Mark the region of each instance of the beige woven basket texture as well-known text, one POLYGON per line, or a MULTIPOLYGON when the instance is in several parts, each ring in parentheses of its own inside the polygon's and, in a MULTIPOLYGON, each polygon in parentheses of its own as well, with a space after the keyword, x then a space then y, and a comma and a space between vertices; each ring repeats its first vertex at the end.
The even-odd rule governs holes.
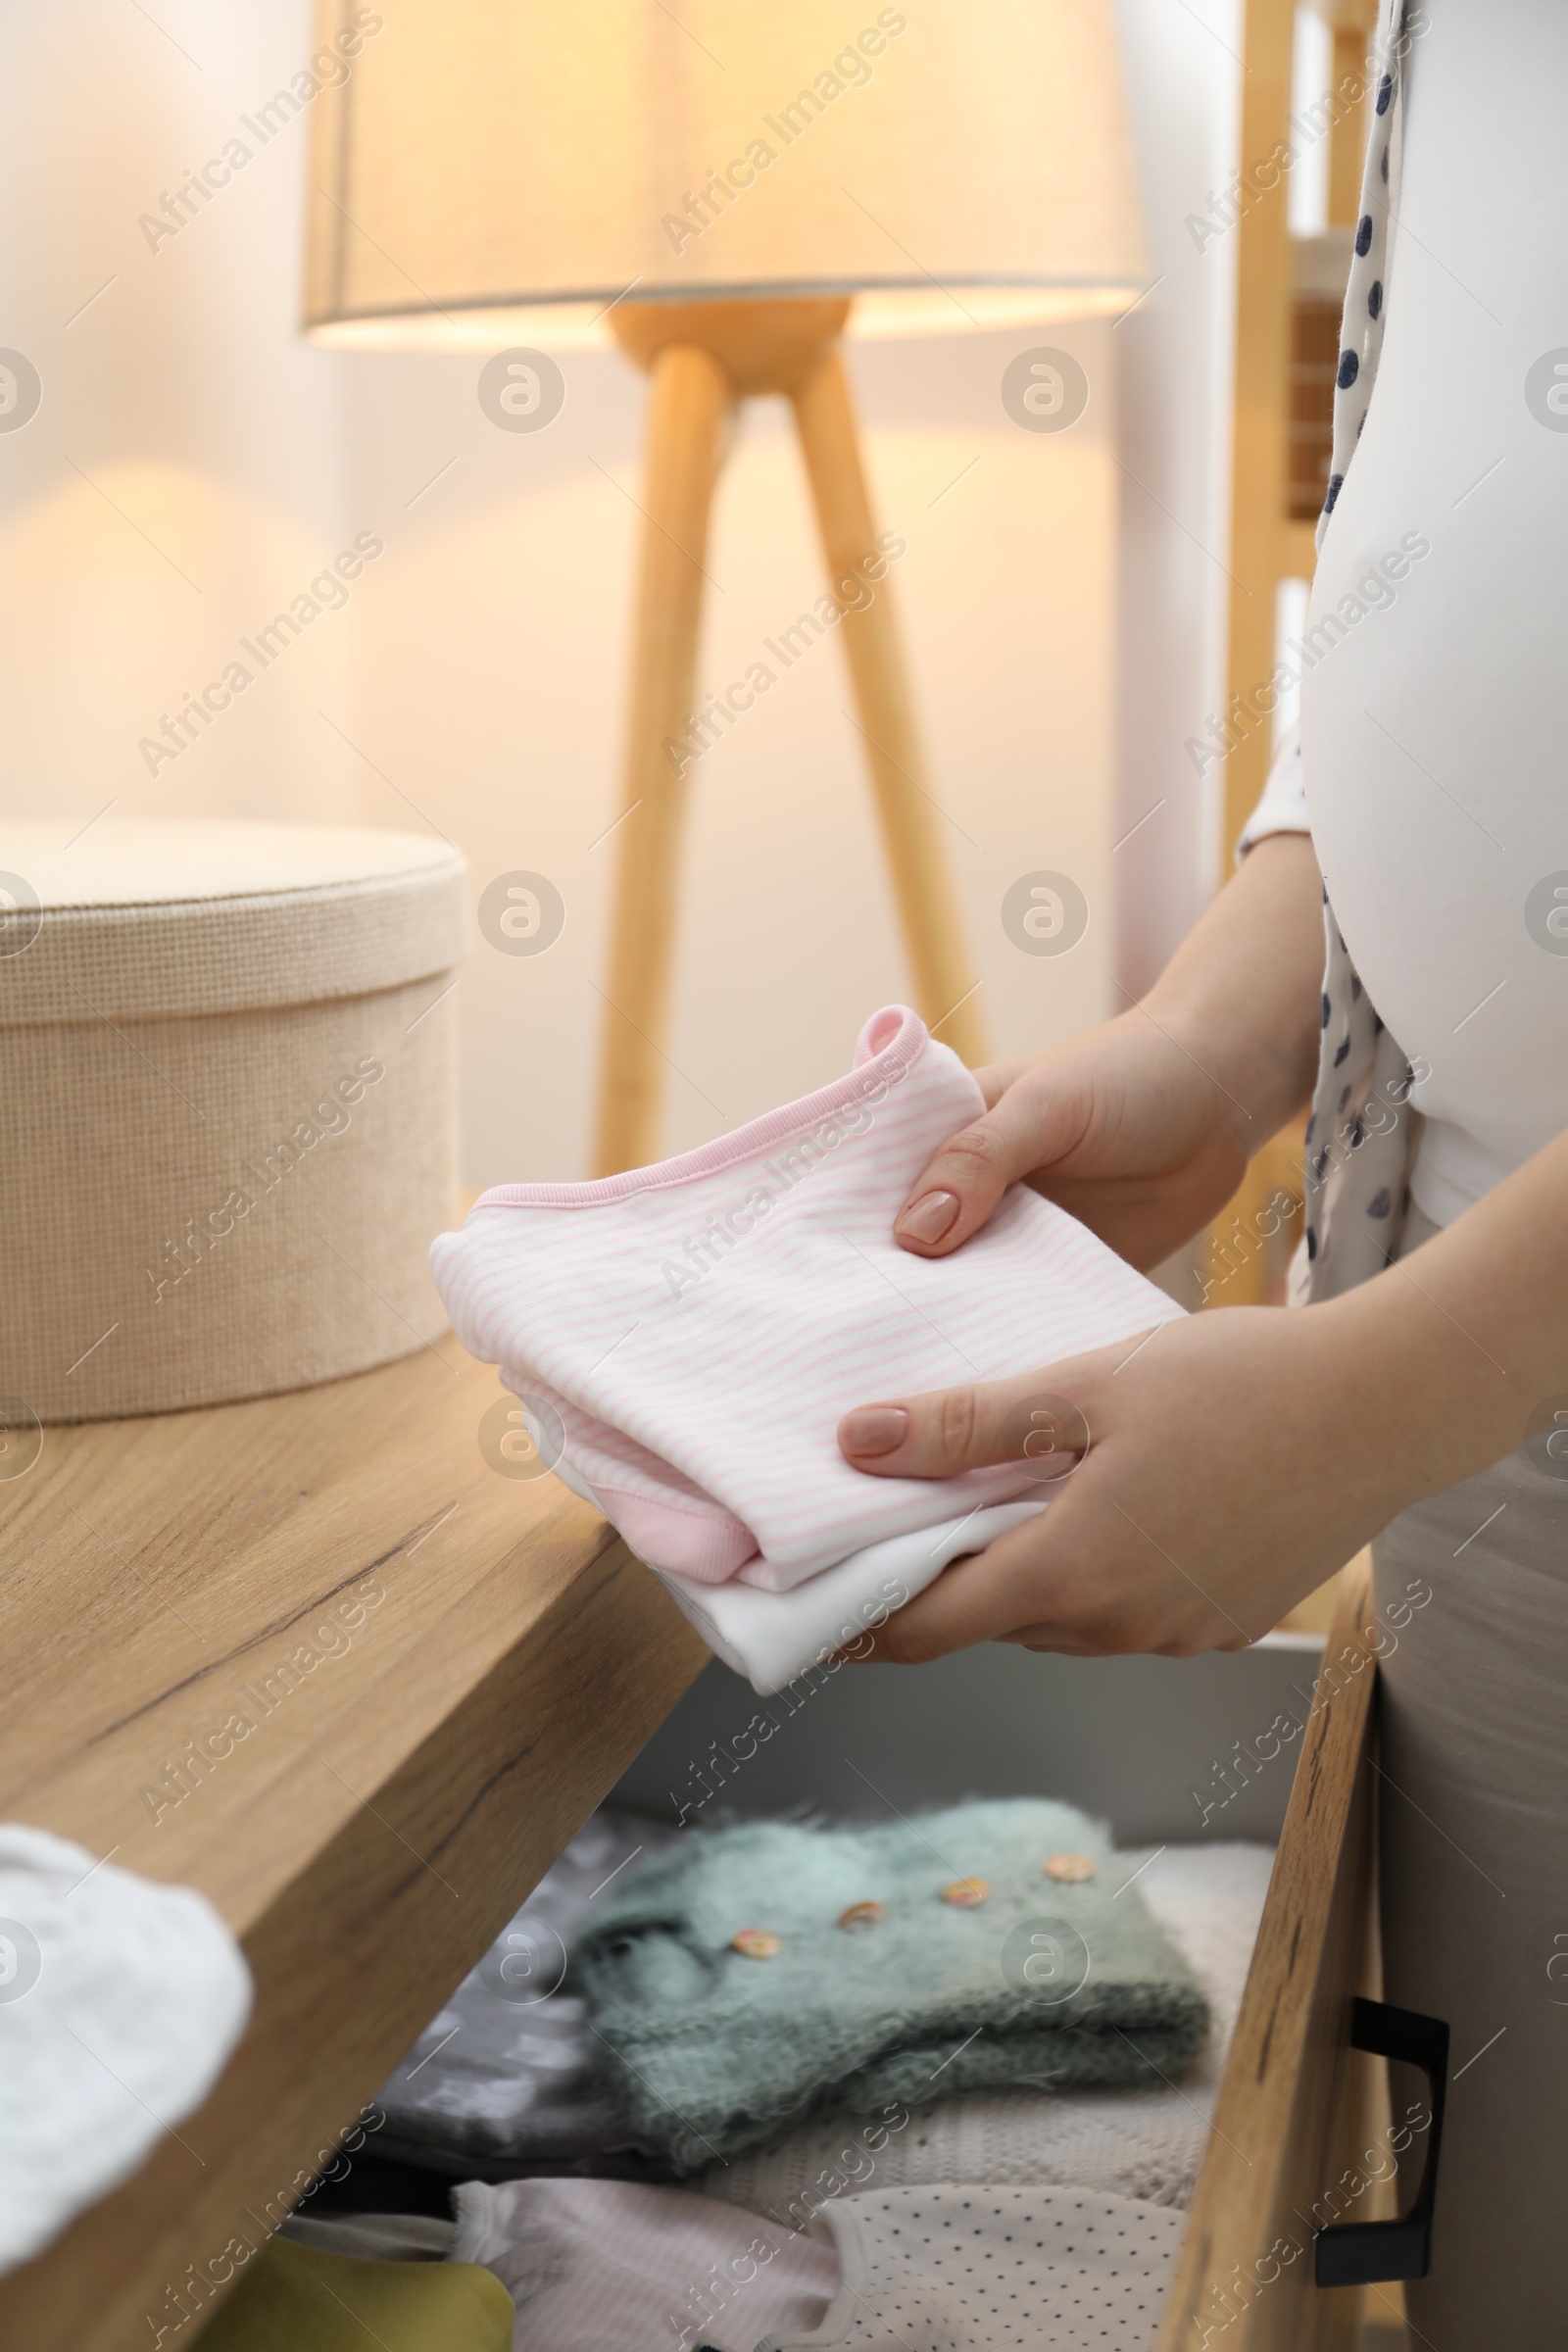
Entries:
POLYGON ((227 1401, 337 1379, 428 1346, 447 1326, 426 1263, 430 1239, 454 1218, 457 1197, 453 985, 466 943, 466 869, 445 842, 390 831, 231 822, 114 822, 106 818, 68 848, 58 826, 0 824, 0 1414, 8 1424, 104 1419, 227 1401))

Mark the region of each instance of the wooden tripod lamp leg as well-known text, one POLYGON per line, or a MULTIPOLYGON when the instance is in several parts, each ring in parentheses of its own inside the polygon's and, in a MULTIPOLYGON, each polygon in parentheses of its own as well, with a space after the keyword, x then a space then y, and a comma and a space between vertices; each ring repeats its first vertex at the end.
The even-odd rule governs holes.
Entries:
MULTIPOLYGON (((971 1067, 989 1058, 988 1029, 973 992, 978 978, 968 954, 946 858, 906 677, 888 579, 882 579, 869 606, 846 613, 842 628, 919 1008, 929 1027, 971 1067)), ((877 542, 843 363, 836 347, 829 350, 792 396, 832 583, 856 569, 877 542)))
POLYGON ((645 524, 636 612, 622 820, 618 830, 609 983, 604 1022, 596 1172, 605 1176, 658 1157, 685 788, 664 746, 684 739, 693 703, 709 518, 732 387, 718 361, 697 346, 671 343, 652 363, 644 493, 645 524))

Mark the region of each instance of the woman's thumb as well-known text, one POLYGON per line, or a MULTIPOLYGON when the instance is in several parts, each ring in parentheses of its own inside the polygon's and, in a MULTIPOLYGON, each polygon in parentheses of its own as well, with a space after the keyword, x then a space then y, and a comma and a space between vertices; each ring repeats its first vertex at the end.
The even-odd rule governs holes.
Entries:
POLYGON ((1002 1096, 994 1107, 956 1135, 939 1151, 913 1185, 894 1223, 895 1239, 913 1253, 929 1256, 948 1254, 987 1221, 1009 1185, 1041 1163, 1039 1121, 1028 1114, 1021 1087, 1014 1087, 1002 1096))

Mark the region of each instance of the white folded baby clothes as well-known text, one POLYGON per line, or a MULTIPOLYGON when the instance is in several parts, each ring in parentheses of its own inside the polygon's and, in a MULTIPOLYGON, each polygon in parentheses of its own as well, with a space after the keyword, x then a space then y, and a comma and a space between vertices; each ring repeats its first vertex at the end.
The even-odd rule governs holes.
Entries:
POLYGON ((970 1510, 963 1517, 872 1544, 783 1593, 760 1591, 739 1577, 711 1586, 671 1572, 656 1571, 683 1612, 721 1661, 750 1680, 760 1696, 772 1696, 841 1649, 863 1652, 869 1635, 930 1584, 956 1558, 976 1552, 1046 1506, 1039 1498, 970 1510))
POLYGON ((144 1880, 39 1829, 0 1824, 0 2274, 41 2251, 77 2213, 130 2175, 162 2137, 202 2103, 243 2029, 252 1998, 249 1971, 231 1933, 206 1899, 192 1890, 144 1880))
POLYGON ((760 2337, 780 2331, 810 2336, 840 2285, 838 2259, 822 2238, 682 2189, 581 2179, 537 2179, 497 2184, 466 2182, 452 2192, 458 2227, 446 2259, 488 2267, 514 2297, 516 2352, 751 2352, 760 2337))
POLYGON ((546 1451, 652 1566, 706 1586, 738 1583, 781 1594, 875 1544, 959 1520, 987 1506, 1042 1497, 1037 1469, 1014 1461, 941 1482, 865 1477, 842 1459, 834 1432, 844 1411, 879 1396, 1004 1377, 1143 1332, 1182 1311, 1069 1215, 1023 1186, 1013 1186, 984 1229, 948 1259, 917 1259, 894 1242, 893 1220, 929 1157, 985 1107, 977 1082, 910 1010, 890 1006, 865 1024, 848 1076, 692 1153, 592 1184, 504 1186, 481 1197, 461 1232, 437 1237, 430 1258, 458 1336, 526 1401, 546 1451))
MULTIPOLYGON (((653 1570, 718 1659, 749 1680, 760 1695, 772 1696, 843 1649, 863 1655, 868 1637, 932 1582, 955 1559, 982 1550, 995 1539, 1046 1508, 1046 1499, 972 1508, 961 1517, 868 1545, 783 1592, 760 1590, 738 1575, 716 1586, 674 1571, 653 1570)), ((555 1475, 584 1500, 598 1503, 595 1494, 563 1456, 555 1460, 555 1475)), ((523 1409, 537 1446, 547 1436, 536 1414, 523 1409)))

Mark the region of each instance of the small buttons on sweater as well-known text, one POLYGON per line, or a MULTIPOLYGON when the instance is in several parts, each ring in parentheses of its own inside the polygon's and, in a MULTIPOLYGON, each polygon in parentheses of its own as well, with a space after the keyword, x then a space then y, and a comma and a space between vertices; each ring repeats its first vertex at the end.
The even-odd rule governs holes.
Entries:
MULTIPOLYGON (((776 1957, 783 1949, 783 1937, 773 1930, 748 1926, 731 1936, 729 1948, 748 1959, 766 1960, 776 1957)), ((988 1902, 992 1893, 991 1882, 981 1877, 965 1877, 950 1883, 939 1891, 942 1903, 958 1910, 977 1910, 988 1902)), ((1098 1875, 1096 1862, 1080 1854, 1060 1853, 1049 1857, 1042 1865, 1043 1875, 1061 1885, 1077 1885, 1091 1880, 1098 1875)), ((849 1904, 836 1918, 839 1931, 853 1935, 879 1927, 886 1919, 886 1905, 881 1899, 866 1897, 849 1904)))

